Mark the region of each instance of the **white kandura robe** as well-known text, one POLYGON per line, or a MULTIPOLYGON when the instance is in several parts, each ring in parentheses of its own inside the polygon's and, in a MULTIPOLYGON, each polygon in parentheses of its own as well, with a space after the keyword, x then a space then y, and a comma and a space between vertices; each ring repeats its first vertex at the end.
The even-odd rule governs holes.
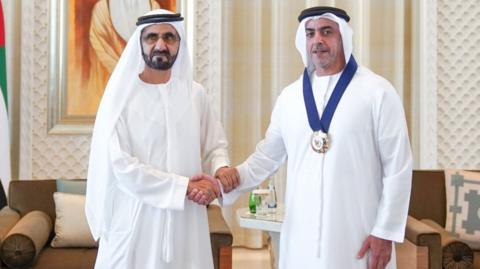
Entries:
MULTIPOLYGON (((360 259, 356 258, 363 242, 370 234, 397 242, 403 241, 410 195, 412 160, 404 112, 399 97, 389 82, 365 68, 360 66, 336 109, 329 131, 331 146, 326 154, 318 154, 311 149, 310 141, 312 132, 309 125, 302 93, 302 78, 285 88, 277 100, 265 138, 258 144, 255 152, 238 168, 241 180, 238 190, 224 195, 223 204, 230 204, 238 195, 239 191, 251 189, 272 174, 288 158, 285 213, 280 240, 279 269, 311 268, 367 269, 367 258, 360 259)), ((320 116, 323 111, 323 99, 328 100, 339 77, 338 74, 314 79, 312 85, 320 116)), ((387 269, 396 268, 394 251, 387 269)))
POLYGON ((218 121, 214 116, 204 91, 199 84, 193 83, 191 98, 171 94, 168 89, 161 85, 146 84, 139 79, 118 121, 109 146, 109 152, 116 178, 112 192, 113 202, 112 218, 106 232, 100 239, 99 251, 95 268, 108 269, 213 269, 213 264, 206 207, 194 203, 185 198, 189 177, 202 171, 202 165, 206 173, 213 173, 219 167, 228 165, 227 145, 223 129, 218 121), (172 136, 176 136, 175 141, 183 141, 187 145, 186 150, 179 149, 175 156, 167 156, 169 147, 176 147, 170 143, 172 136), (167 244, 171 244, 172 261, 166 264, 161 257, 167 244), (167 171, 168 166, 181 168, 183 174, 167 171), (171 225, 167 223, 170 219, 171 225))

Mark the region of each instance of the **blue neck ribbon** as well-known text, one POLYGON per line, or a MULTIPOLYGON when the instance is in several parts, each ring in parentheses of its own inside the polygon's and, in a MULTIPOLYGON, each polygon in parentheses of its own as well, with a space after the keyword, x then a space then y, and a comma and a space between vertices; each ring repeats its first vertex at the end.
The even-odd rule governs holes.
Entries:
POLYGON ((358 66, 352 54, 340 77, 324 110, 320 120, 312 89, 312 88, 307 69, 305 67, 303 78, 303 95, 307 114, 310 127, 314 132, 320 130, 325 133, 328 133, 329 128, 334 114, 339 102, 347 87, 356 72, 358 66))

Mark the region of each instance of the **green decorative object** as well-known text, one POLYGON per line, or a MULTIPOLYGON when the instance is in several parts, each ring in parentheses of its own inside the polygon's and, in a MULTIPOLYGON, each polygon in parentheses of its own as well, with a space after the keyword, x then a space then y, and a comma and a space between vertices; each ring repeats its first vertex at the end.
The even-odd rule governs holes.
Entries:
POLYGON ((253 192, 251 192, 249 198, 249 207, 250 213, 254 214, 256 213, 256 209, 257 201, 260 197, 256 196, 253 192))

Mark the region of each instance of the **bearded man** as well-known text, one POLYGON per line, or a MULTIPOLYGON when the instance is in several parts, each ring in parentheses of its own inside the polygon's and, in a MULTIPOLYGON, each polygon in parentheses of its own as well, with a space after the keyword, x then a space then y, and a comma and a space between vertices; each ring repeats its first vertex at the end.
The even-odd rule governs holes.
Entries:
POLYGON ((192 72, 188 54, 182 17, 165 10, 153 10, 137 20, 137 28, 130 39, 108 83, 98 111, 93 133, 87 183, 86 214, 94 239, 100 239, 95 269, 131 269, 135 268, 160 269, 164 268, 175 269, 213 268, 206 205, 219 195, 218 182, 211 177, 223 167, 228 165, 227 142, 221 125, 214 115, 202 86, 192 81, 192 72), (192 200, 186 199, 189 194, 192 200))
POLYGON ((305 66, 302 76, 283 90, 276 102, 265 138, 257 146, 256 150, 244 163, 221 174, 220 179, 224 190, 223 200, 225 204, 231 203, 241 191, 249 190, 270 176, 287 160, 288 166, 285 205, 285 212, 280 241, 279 269, 301 268, 370 269, 396 268, 394 242, 403 242, 407 216, 411 185, 412 159, 405 116, 400 98, 390 83, 367 68, 357 64, 352 54, 352 30, 348 23, 350 18, 344 10, 332 7, 312 7, 301 12, 295 43, 305 66), (241 183, 236 186, 238 175, 241 183))

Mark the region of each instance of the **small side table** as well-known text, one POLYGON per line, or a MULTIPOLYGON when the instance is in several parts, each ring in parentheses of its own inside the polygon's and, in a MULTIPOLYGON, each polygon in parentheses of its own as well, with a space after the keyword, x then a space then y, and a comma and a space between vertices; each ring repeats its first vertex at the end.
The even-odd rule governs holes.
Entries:
POLYGON ((280 206, 273 211, 275 212, 264 215, 259 215, 250 213, 248 208, 241 208, 236 211, 237 215, 237 219, 239 223, 240 227, 246 228, 255 229, 266 231, 270 234, 272 249, 271 255, 272 255, 273 268, 278 268, 278 264, 279 246, 281 227, 283 222, 283 208, 284 207, 280 206))

